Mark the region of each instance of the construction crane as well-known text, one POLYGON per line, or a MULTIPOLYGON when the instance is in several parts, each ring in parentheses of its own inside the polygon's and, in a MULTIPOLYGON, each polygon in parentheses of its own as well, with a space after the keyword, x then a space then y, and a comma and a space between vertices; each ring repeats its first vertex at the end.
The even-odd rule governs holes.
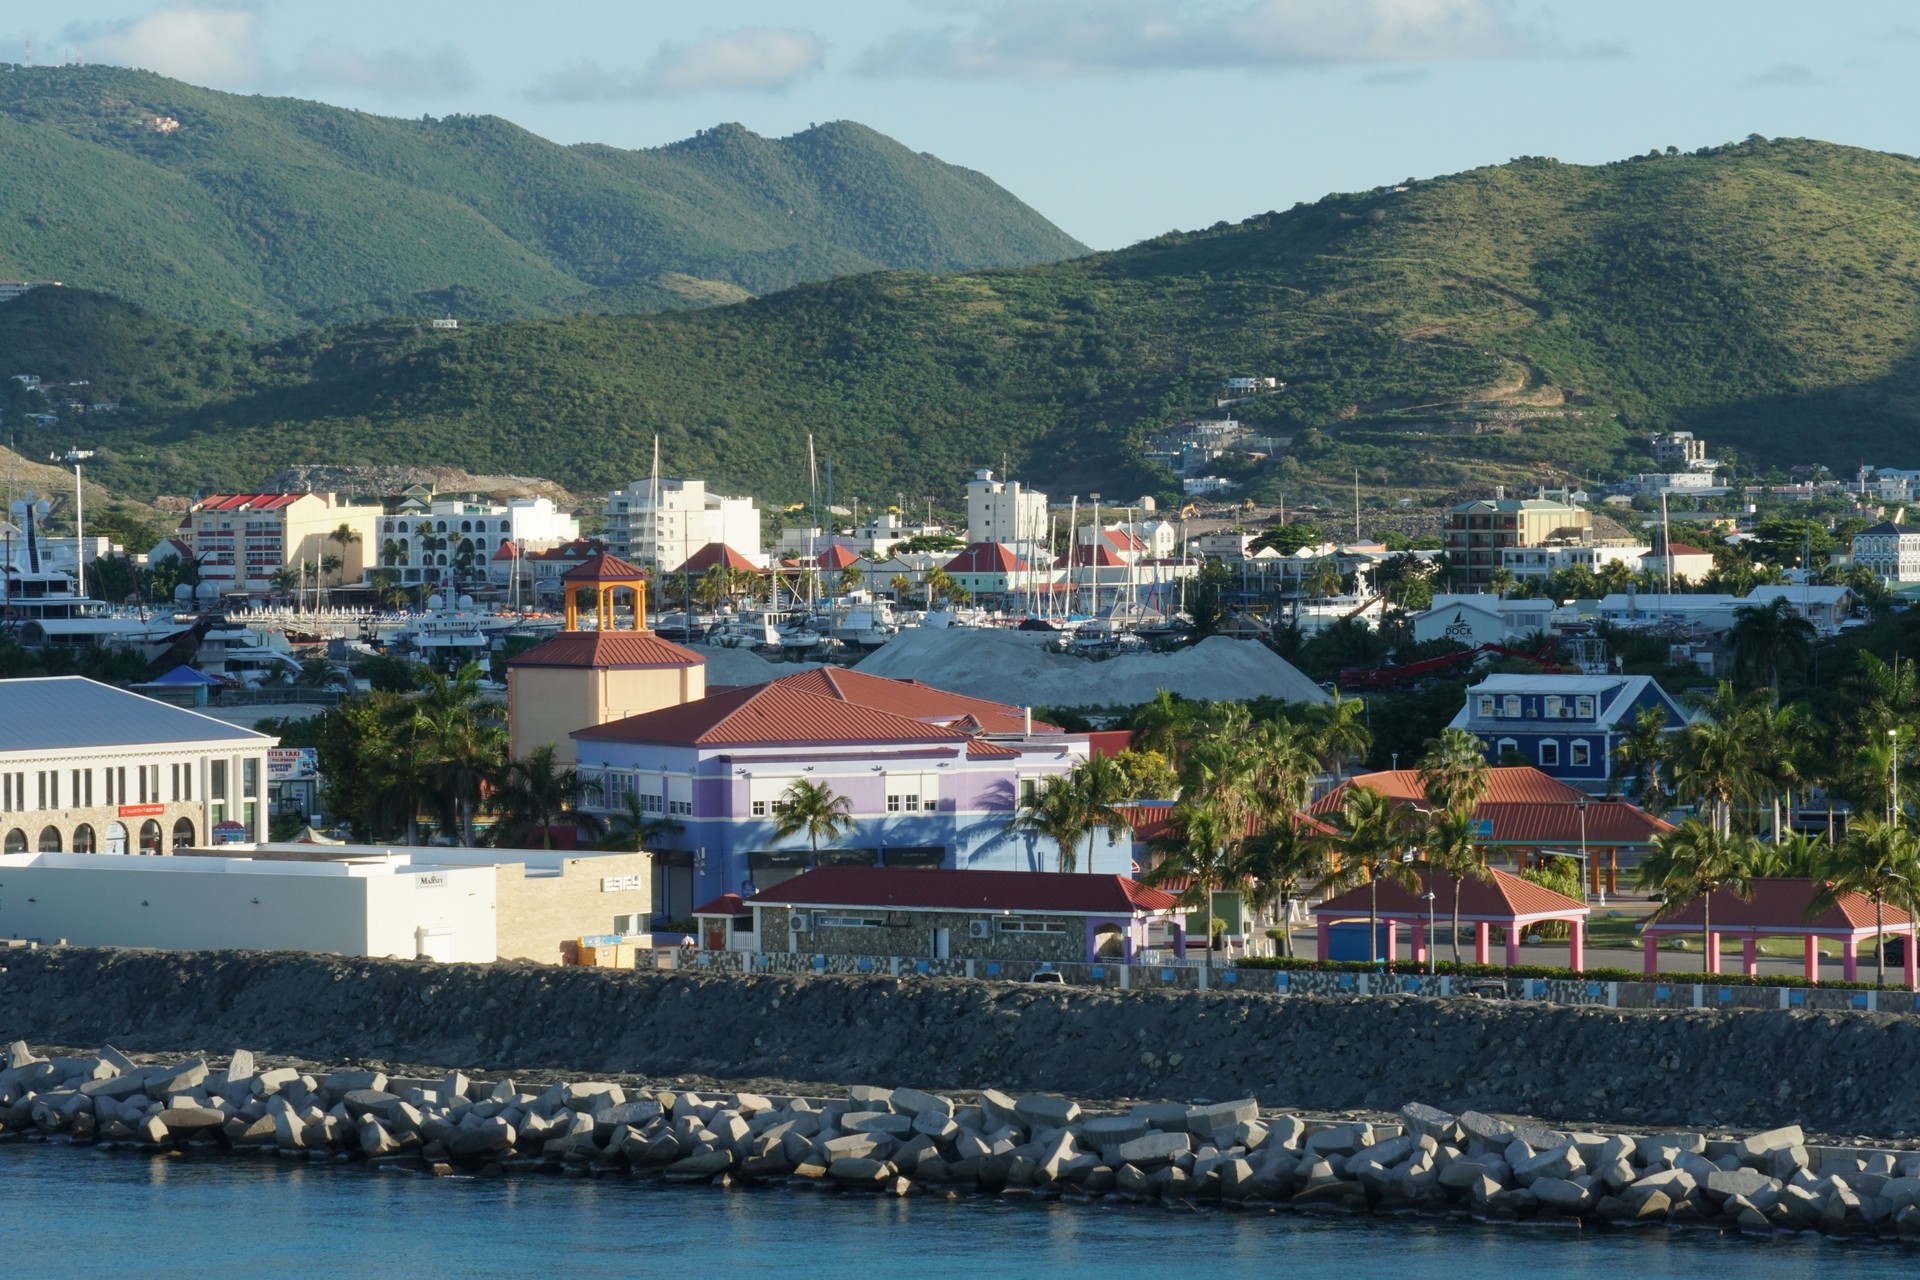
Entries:
POLYGON ((1402 665, 1386 664, 1380 666, 1347 668, 1339 672, 1338 683, 1343 690, 1388 690, 1426 678, 1435 677, 1456 667, 1470 665, 1483 654, 1494 654, 1532 663, 1547 673, 1559 673, 1565 669, 1553 659, 1552 643, 1534 653, 1497 644, 1487 643, 1476 647, 1402 665))

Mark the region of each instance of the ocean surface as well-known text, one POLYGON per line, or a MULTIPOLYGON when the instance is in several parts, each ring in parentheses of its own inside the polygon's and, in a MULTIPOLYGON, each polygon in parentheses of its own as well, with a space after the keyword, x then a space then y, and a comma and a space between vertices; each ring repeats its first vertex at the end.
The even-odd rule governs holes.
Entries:
POLYGON ((966 1199, 912 1200, 774 1189, 725 1192, 607 1179, 448 1179, 223 1156, 160 1158, 41 1145, 0 1147, 0 1265, 7 1274, 44 1276, 181 1274, 196 1277, 525 1276, 946 1275, 1113 1277, 1155 1273, 1428 1276, 1454 1280, 1517 1277, 1801 1277, 1828 1269, 1856 1280, 1912 1275, 1920 1254, 1897 1245, 1795 1236, 1763 1242, 1696 1232, 1584 1232, 1563 1228, 1487 1227, 1415 1220, 1352 1220, 966 1199))

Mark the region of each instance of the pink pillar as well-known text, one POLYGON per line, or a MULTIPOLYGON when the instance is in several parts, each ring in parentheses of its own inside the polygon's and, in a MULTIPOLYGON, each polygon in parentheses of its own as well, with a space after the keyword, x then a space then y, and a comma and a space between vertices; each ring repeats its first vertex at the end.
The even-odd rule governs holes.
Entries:
POLYGON ((1520 962, 1520 939, 1522 931, 1518 926, 1510 926, 1506 928, 1505 963, 1510 967, 1517 966, 1520 962))
POLYGON ((1904 940, 1904 981, 1909 990, 1920 990, 1920 957, 1916 957, 1916 943, 1920 941, 1920 937, 1916 937, 1913 926, 1909 925, 1904 940))
POLYGON ((1708 934, 1707 941, 1706 966, 1709 973, 1717 976, 1721 970, 1720 948, 1721 944, 1721 934, 1717 931, 1713 931, 1708 934))
POLYGON ((1318 959, 1323 962, 1330 960, 1330 929, 1332 922, 1331 918, 1316 917, 1317 951, 1318 959))
POLYGON ((1475 964, 1485 965, 1490 963, 1490 925, 1485 922, 1479 922, 1474 925, 1475 948, 1474 959, 1475 964))
POLYGON ((1427 943, 1424 923, 1416 921, 1411 924, 1411 959, 1417 964, 1425 964, 1427 957, 1427 943))
POLYGON ((1659 936, 1651 933, 1643 934, 1643 973, 1650 975, 1657 973, 1658 969, 1658 950, 1659 936))
POLYGON ((1804 940, 1804 977, 1810 983, 1817 984, 1820 979, 1820 955, 1817 936, 1809 934, 1804 940))
POLYGON ((1398 941, 1398 922, 1390 918, 1384 918, 1380 921, 1384 931, 1384 942, 1381 948, 1381 957, 1390 968, 1397 957, 1398 941))
POLYGON ((1842 940, 1843 979, 1847 981, 1858 981, 1858 969, 1857 938, 1850 936, 1842 940))
POLYGON ((1576 972, 1582 972, 1585 966, 1586 921, 1580 918, 1576 918, 1570 921, 1569 945, 1569 967, 1576 972))
POLYGON ((1750 936, 1743 940, 1743 966, 1745 974, 1749 977, 1756 976, 1758 963, 1757 938, 1750 936))

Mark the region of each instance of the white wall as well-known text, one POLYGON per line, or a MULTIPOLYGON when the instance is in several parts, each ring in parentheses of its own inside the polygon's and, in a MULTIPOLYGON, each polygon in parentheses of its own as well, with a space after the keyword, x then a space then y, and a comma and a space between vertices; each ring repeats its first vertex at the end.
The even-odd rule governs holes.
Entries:
POLYGON ((495 877, 491 869, 432 868, 422 872, 329 864, 260 863, 226 858, 24 854, 0 857, 0 937, 67 941, 73 944, 178 949, 274 949, 413 958, 419 953, 417 929, 436 932, 436 959, 484 962, 495 959, 495 877))

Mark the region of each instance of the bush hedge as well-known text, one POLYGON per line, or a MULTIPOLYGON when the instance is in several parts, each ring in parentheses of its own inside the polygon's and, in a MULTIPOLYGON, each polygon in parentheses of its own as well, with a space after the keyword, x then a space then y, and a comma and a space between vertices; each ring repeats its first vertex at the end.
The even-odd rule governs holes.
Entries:
MULTIPOLYGON (((1533 965, 1503 966, 1441 961, 1432 968, 1436 976, 1495 979, 1551 979, 1585 981, 1649 982, 1720 987, 1748 986, 1801 988, 1815 986, 1826 989, 1871 990, 1876 986, 1872 981, 1827 980, 1812 984, 1799 974, 1711 975, 1696 971, 1663 971, 1650 975, 1630 968, 1596 967, 1578 971, 1562 966, 1533 965)), ((1243 969, 1311 972, 1386 973, 1384 965, 1367 961, 1323 961, 1313 958, 1281 957, 1249 957, 1236 961, 1236 967, 1243 969)), ((1427 965, 1397 961, 1392 971, 1395 976, 1427 976, 1427 965)), ((1882 989, 1894 991, 1905 991, 1896 978, 1882 989)))

